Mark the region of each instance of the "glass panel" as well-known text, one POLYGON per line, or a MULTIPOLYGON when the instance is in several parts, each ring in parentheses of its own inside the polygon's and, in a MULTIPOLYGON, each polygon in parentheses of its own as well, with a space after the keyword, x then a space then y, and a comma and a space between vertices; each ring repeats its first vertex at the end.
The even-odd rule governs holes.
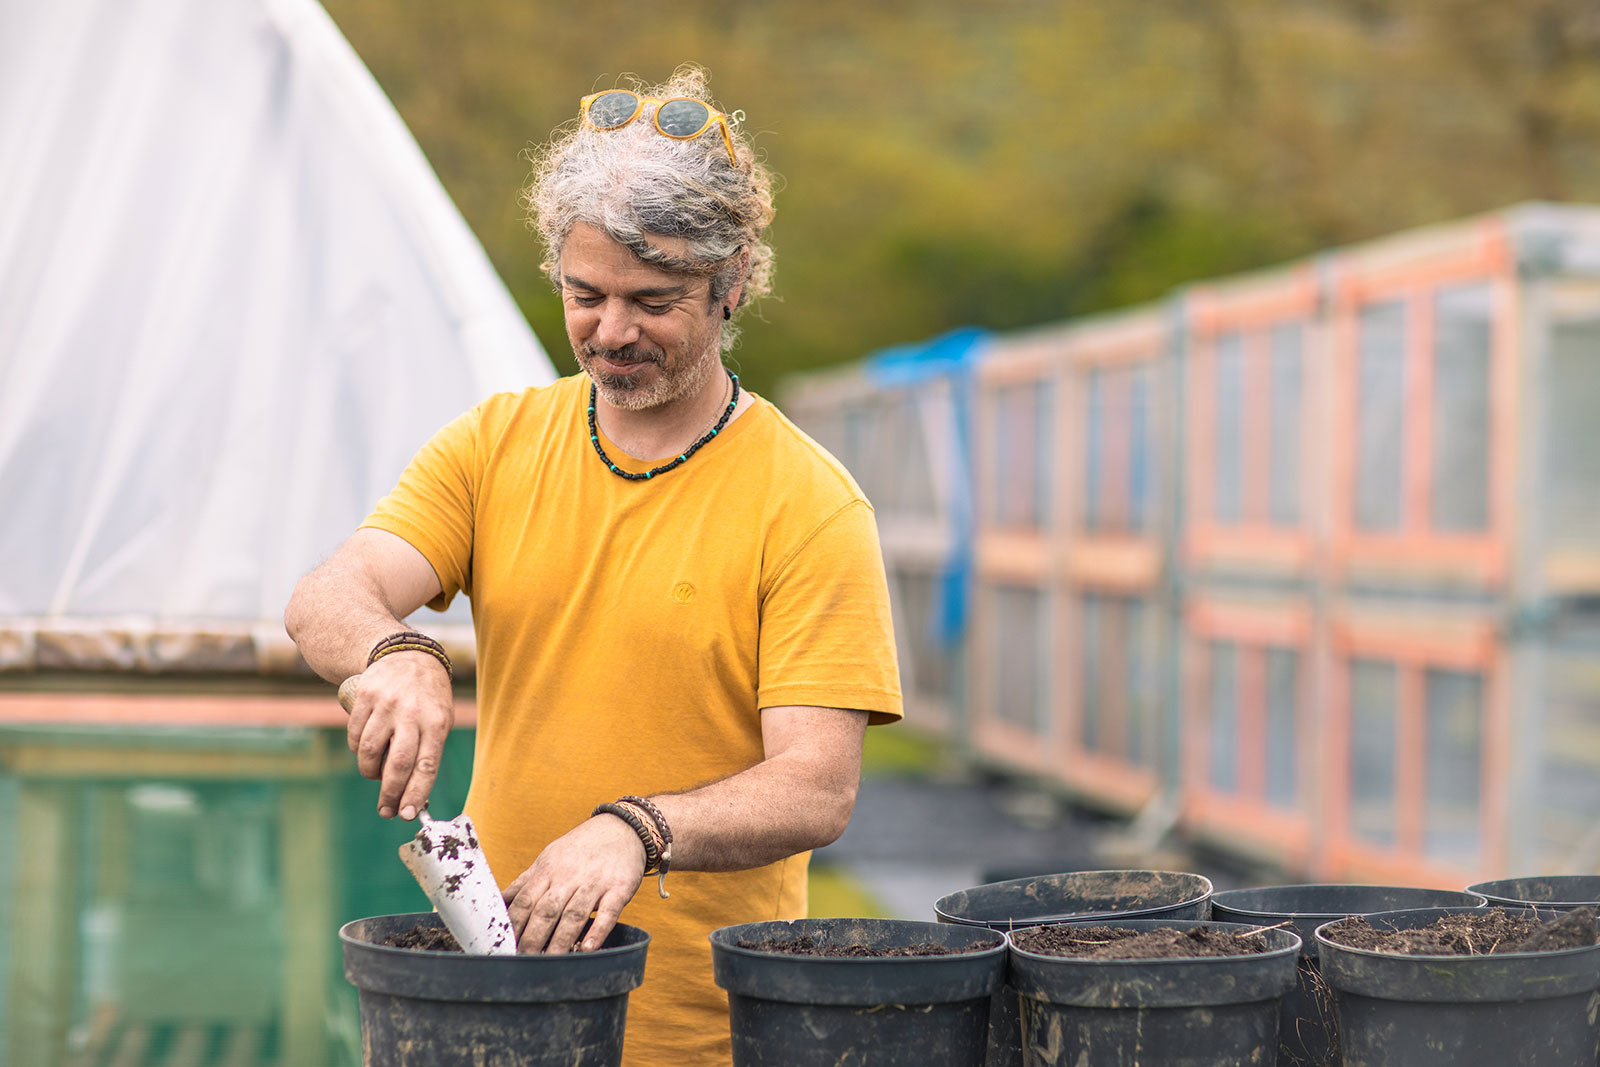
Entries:
POLYGON ((1549 492, 1545 499, 1547 537, 1551 548, 1580 548, 1594 553, 1600 524, 1600 420, 1595 413, 1600 412, 1600 317, 1556 322, 1551 331, 1545 395, 1546 418, 1539 432, 1543 434, 1544 480, 1549 492))
POLYGON ((1477 532, 1488 528, 1489 456, 1492 439, 1489 411, 1492 301, 1490 286, 1479 284, 1442 290, 1435 298, 1435 408, 1433 419, 1432 525, 1440 531, 1477 532))
POLYGON ((939 639, 940 624, 934 613, 937 600, 937 575, 922 571, 907 571, 891 567, 892 586, 896 599, 896 615, 906 631, 895 636, 903 664, 903 680, 909 693, 950 706, 955 696, 954 686, 956 650, 946 647, 939 639))
POLYGON ((1300 523, 1303 486, 1302 453, 1302 415, 1303 381, 1302 327, 1297 323, 1285 323, 1274 328, 1271 335, 1271 390, 1269 476, 1269 518, 1277 526, 1295 526, 1300 523))
POLYGON ((1035 427, 1032 497, 1032 512, 1036 526, 1045 527, 1050 524, 1054 509, 1052 500, 1055 466, 1054 458, 1055 440, 1055 391, 1053 383, 1048 381, 1031 388, 1033 409, 1032 420, 1035 427))
POLYGON ((1211 642, 1210 647, 1210 785, 1217 790, 1230 793, 1237 791, 1238 709, 1238 647, 1231 642, 1211 642))
POLYGON ((1402 303, 1394 302, 1365 307, 1359 315, 1355 525, 1366 532, 1399 530, 1402 519, 1404 401, 1405 313, 1402 303))
POLYGON ((1001 720, 1041 736, 1048 733, 1048 699, 1049 629, 1045 616, 1046 598, 1038 589, 999 586, 994 590, 996 626, 992 635, 997 673, 997 714, 1001 720))
POLYGON ((1087 751, 1096 751, 1100 741, 1100 723, 1103 695, 1102 663, 1105 641, 1106 610, 1102 597, 1086 596, 1082 598, 1083 651, 1080 714, 1080 744, 1087 751))
POLYGON ((902 390, 885 395, 885 432, 880 440, 876 463, 890 471, 883 504, 873 501, 879 512, 926 519, 936 519, 938 510, 919 397, 913 390, 902 390))
POLYGON ((1153 635, 1154 613, 1146 602, 1129 599, 1126 603, 1127 636, 1125 644, 1127 660, 1125 755, 1130 764, 1149 767, 1154 765, 1155 749, 1154 733, 1157 723, 1156 702, 1160 697, 1158 670, 1153 635))
POLYGON ((1266 648, 1265 653, 1266 695, 1265 797, 1268 803, 1276 807, 1293 810, 1297 805, 1297 726, 1299 655, 1294 649, 1266 648))
POLYGON ((841 434, 841 449, 837 456, 858 480, 866 493, 866 480, 863 476, 867 473, 868 437, 871 422, 868 410, 863 404, 852 403, 844 407, 841 434))
POLYGON ((1530 778, 1535 798, 1530 816, 1540 838, 1531 866, 1536 869, 1559 870, 1571 865, 1576 846, 1593 832, 1596 811, 1600 811, 1600 619, 1580 632, 1552 641, 1545 654, 1543 716, 1537 749, 1538 769, 1530 778))
POLYGON ((1104 495, 1102 472, 1105 461, 1105 439, 1107 422, 1106 403, 1106 379, 1104 370, 1093 370, 1088 373, 1086 383, 1086 409, 1084 491, 1083 503, 1085 529, 1099 530, 1108 517, 1103 513, 1102 499, 1104 495))
POLYGON ((1424 814, 1424 851, 1430 856, 1468 867, 1478 861, 1481 849, 1480 819, 1482 756, 1483 680, 1477 673, 1430 669, 1426 674, 1426 800, 1424 814))
POLYGON ((1141 532, 1150 528, 1156 489, 1153 467, 1154 445, 1150 407, 1153 388, 1153 373, 1149 368, 1142 367, 1130 370, 1129 395, 1129 503, 1128 528, 1130 532, 1141 532))
POLYGON ((995 393, 996 464, 992 472, 995 488, 995 521, 1001 525, 1040 528, 1048 524, 1050 512, 1050 488, 1052 480, 1053 390, 1048 383, 1029 383, 998 388, 995 393))
POLYGON ((1242 520, 1244 461, 1243 421, 1244 415, 1244 350, 1242 336, 1237 333, 1225 333, 1218 337, 1216 346, 1215 473, 1213 518, 1217 523, 1237 523, 1242 520))
POLYGON ((1393 664, 1356 659, 1350 665, 1350 825, 1355 836, 1372 843, 1393 844, 1395 835, 1396 768, 1394 756, 1398 691, 1398 670, 1393 664))

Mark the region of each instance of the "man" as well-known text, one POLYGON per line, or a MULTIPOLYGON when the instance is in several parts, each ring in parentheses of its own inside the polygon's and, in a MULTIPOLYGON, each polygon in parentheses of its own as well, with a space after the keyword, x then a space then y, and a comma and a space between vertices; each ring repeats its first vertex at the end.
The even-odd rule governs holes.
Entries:
POLYGON ((424 604, 442 609, 458 591, 471 597, 476 632, 479 706, 474 772, 466 807, 507 898, 521 952, 594 950, 620 918, 652 934, 645 984, 629 998, 626 1062, 637 1065, 728 1063, 727 999, 712 983, 708 933, 729 924, 805 915, 808 852, 842 833, 855 801, 864 728, 902 713, 885 582, 872 511, 848 473, 766 401, 744 391, 721 363, 735 311, 770 288, 771 178, 725 116, 705 103, 705 72, 687 67, 649 94, 615 90, 583 98, 579 121, 544 151, 528 194, 582 373, 543 388, 495 396, 449 424, 423 447, 394 490, 336 555, 299 582, 285 622, 308 662, 329 681, 363 673, 348 732, 362 774, 381 780, 379 814, 410 819, 427 800, 453 714, 445 655, 405 633, 404 618, 424 604), (646 871, 669 876, 636 895, 646 871))

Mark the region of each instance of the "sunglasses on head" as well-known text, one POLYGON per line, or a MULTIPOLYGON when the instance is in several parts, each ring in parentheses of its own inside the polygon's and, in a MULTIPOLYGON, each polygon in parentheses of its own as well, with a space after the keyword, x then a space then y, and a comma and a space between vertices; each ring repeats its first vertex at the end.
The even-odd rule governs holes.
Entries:
POLYGON ((609 131, 625 127, 639 117, 647 104, 656 104, 653 125, 662 135, 677 140, 689 140, 699 136, 715 124, 720 128, 731 163, 738 165, 731 138, 728 116, 697 99, 684 97, 663 100, 652 97, 643 97, 629 90, 613 89, 584 96, 580 102, 580 116, 584 123, 598 130, 609 131))

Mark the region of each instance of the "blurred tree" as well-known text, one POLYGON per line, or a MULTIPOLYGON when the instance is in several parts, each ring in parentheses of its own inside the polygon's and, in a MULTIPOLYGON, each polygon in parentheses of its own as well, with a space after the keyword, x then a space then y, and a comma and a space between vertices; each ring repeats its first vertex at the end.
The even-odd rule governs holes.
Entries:
POLYGON ((857 357, 872 349, 967 324, 1006 329, 1150 299, 1185 281, 1271 264, 1327 246, 1532 198, 1600 199, 1600 6, 1592 0, 1036 0, 883 2, 690 0, 647 15, 614 0, 595 0, 578 10, 534 0, 326 0, 331 12, 397 105, 559 366, 572 368, 556 302, 517 199, 529 171, 525 150, 574 117, 578 96, 631 74, 656 82, 685 60, 708 66, 718 102, 747 112, 746 130, 785 181, 773 234, 778 251, 778 295, 757 309, 736 357, 751 388, 769 391, 780 374, 857 357))

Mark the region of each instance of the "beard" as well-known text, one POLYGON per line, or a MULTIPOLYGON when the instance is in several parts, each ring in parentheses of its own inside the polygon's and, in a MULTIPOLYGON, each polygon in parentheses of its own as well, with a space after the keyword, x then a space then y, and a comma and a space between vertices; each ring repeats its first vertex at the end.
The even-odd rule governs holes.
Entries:
POLYGON ((697 392, 708 381, 721 359, 701 357, 686 365, 671 367, 664 353, 652 347, 636 344, 613 350, 587 343, 574 351, 580 366, 591 379, 607 404, 624 410, 639 411, 660 407, 697 392), (612 361, 636 364, 636 370, 617 374, 604 368, 598 362, 603 357, 612 361), (640 372, 653 363, 659 370, 654 376, 648 378, 640 372))

